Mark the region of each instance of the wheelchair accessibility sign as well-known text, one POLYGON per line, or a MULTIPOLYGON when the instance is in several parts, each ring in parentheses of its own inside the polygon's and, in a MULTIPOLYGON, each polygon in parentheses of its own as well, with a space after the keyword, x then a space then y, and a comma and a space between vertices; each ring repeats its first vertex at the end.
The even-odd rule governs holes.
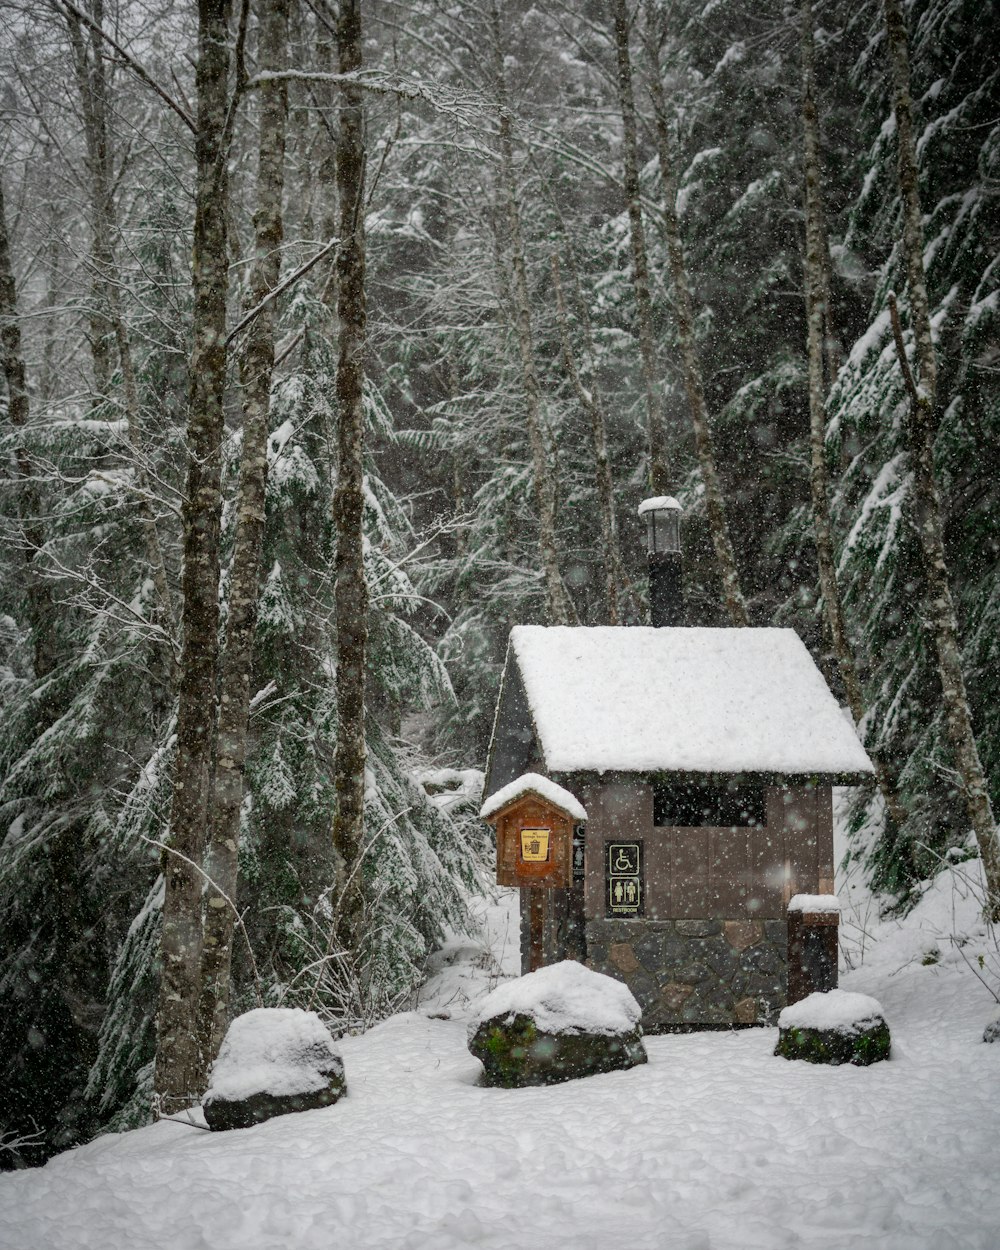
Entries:
POLYGON ((606 842, 606 916, 611 917, 633 917, 643 915, 643 887, 642 842, 606 842))

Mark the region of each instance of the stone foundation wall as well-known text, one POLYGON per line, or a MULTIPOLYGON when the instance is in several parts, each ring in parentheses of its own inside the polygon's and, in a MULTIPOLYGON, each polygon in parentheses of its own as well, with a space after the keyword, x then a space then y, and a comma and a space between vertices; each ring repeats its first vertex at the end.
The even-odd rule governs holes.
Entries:
POLYGON ((752 920, 742 919, 668 920, 667 921, 589 920, 586 925, 587 966, 627 983, 643 1010, 643 1028, 648 1032, 665 1031, 678 1026, 750 1024, 773 1024, 787 999, 787 933, 785 920, 752 920))

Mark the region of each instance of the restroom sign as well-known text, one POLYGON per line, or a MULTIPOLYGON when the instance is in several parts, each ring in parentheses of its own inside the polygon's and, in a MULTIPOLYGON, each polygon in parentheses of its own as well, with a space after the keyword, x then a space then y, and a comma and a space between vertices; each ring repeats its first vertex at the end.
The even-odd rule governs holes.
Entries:
POLYGON ((643 915, 644 892, 642 842, 606 842, 606 917, 634 917, 643 915))
POLYGON ((574 885, 581 885, 585 879, 585 867, 586 863, 585 848, 585 826, 577 825, 574 829, 572 843, 572 878, 574 885))

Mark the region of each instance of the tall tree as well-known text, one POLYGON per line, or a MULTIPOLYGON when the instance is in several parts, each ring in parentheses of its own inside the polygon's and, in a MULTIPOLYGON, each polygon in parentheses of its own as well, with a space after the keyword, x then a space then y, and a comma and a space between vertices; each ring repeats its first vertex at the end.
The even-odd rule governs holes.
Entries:
MULTIPOLYGON (((821 594, 826 621, 854 724, 861 726, 866 710, 853 647, 844 617, 835 564, 826 441, 826 388, 824 376, 825 344, 832 340, 828 263, 828 246, 824 221, 820 151, 820 133, 816 91, 814 28, 811 0, 802 0, 800 19, 800 44, 802 89, 803 159, 806 242, 805 264, 809 410, 810 416, 810 474, 811 508, 821 594)), ((881 747, 868 745, 888 817, 898 830, 907 817, 881 747)))
MULTIPOLYGON (((239 845, 251 695, 252 662, 260 593, 264 539, 268 462, 267 445, 275 345, 275 291, 279 278, 283 226, 282 211, 288 90, 286 80, 270 79, 260 85, 258 160, 256 181, 255 250, 245 302, 247 315, 254 314, 239 361, 243 398, 243 421, 232 562, 228 585, 225 643, 219 668, 217 744, 206 856, 208 884, 204 917, 199 1024, 203 1054, 216 1055, 228 1021, 230 975, 239 845)), ((285 71, 289 0, 265 0, 259 19, 258 62, 263 75, 285 71)))
MULTIPOLYGON (((620 625, 619 593, 622 582, 622 564, 615 518, 613 482, 608 451, 607 426, 602 397, 595 379, 589 387, 584 384, 576 360, 560 273, 560 259, 554 253, 551 263, 563 364, 577 399, 590 420, 594 457, 594 474, 599 508, 604 570, 605 602, 608 624, 620 625)), ((582 312, 585 338, 591 355, 593 350, 589 321, 582 298, 576 301, 582 312)))
MULTIPOLYGON (((57 656, 51 586, 34 562, 43 542, 40 514, 40 496, 30 460, 22 442, 29 418, 29 398, 20 324, 18 319, 17 290, 11 255, 3 187, 0 179, 0 358, 8 392, 7 418, 15 433, 14 457, 19 483, 17 499, 24 563, 26 615, 31 634, 35 677, 43 680, 55 667, 57 656)), ((43 694, 43 707, 49 697, 43 694)))
POLYGON ((187 437, 188 462, 183 508, 183 631, 173 794, 170 823, 170 847, 163 860, 165 884, 161 940, 162 968, 158 1010, 155 1086, 161 1110, 169 1112, 200 1097, 208 1058, 202 1051, 197 1023, 200 985, 203 881, 199 872, 208 818, 214 744, 219 611, 219 534, 221 511, 220 476, 227 360, 226 315, 228 284, 228 183, 227 120, 230 101, 230 0, 198 0, 198 31, 195 216, 192 270, 194 302, 191 335, 187 437))
POLYGON ((695 336, 694 306, 677 209, 677 189, 666 99, 662 81, 659 52, 664 30, 657 30, 653 5, 647 5, 646 43, 649 60, 649 87, 654 113, 658 160, 663 194, 661 206, 673 287, 675 316, 681 351, 683 377, 693 429, 710 533, 722 583, 723 597, 730 620, 734 626, 747 626, 747 610, 729 530, 724 493, 717 468, 713 437, 695 336))
MULTIPOLYGON (((362 862, 364 830, 366 749, 365 724, 365 688, 369 595, 364 566, 364 401, 367 310, 365 283, 365 183, 366 159, 362 86, 349 82, 342 84, 336 155, 336 177, 340 216, 340 249, 337 263, 338 359, 336 375, 338 464, 333 509, 336 538, 335 604, 337 636, 337 738, 334 765, 336 800, 332 837, 339 868, 339 937, 346 950, 356 953, 363 937, 364 901, 362 862)), ((341 0, 336 29, 339 73, 356 76, 364 63, 360 0, 341 0)))
POLYGON ((506 50, 498 4, 493 0, 490 14, 493 52, 493 66, 498 115, 499 163, 496 198, 503 227, 498 235, 497 258, 501 290, 508 296, 517 345, 532 461, 535 500, 538 512, 539 552, 545 579, 547 615, 551 624, 566 625, 575 621, 575 612, 560 571, 556 531, 556 474, 553 454, 543 425, 542 392, 535 352, 520 199, 514 158, 513 125, 505 62, 506 50))
MULTIPOLYGON (((110 100, 103 39, 103 0, 95 0, 87 39, 76 8, 66 9, 66 19, 73 51, 77 85, 83 121, 90 185, 95 299, 98 303, 97 324, 109 328, 119 362, 126 431, 138 492, 146 559, 156 590, 158 605, 156 616, 171 639, 174 633, 174 612, 168 576, 153 501, 154 495, 145 465, 139 391, 131 339, 122 304, 123 281, 116 254, 117 214, 114 192, 114 149, 108 123, 110 100)), ((157 647, 154 659, 159 672, 160 684, 168 688, 174 679, 173 645, 165 650, 157 647)), ((112 354, 102 334, 91 338, 96 376, 107 370, 112 354)), ((105 392, 109 391, 110 376, 105 381, 105 392)))
POLYGON ((671 487, 666 448, 650 279, 649 264, 641 202, 638 155, 637 121, 630 47, 632 17, 626 0, 610 0, 616 58, 616 79, 618 102, 623 128, 623 188, 629 220, 636 316, 636 331, 639 342, 647 419, 647 435, 649 450, 649 486, 654 495, 664 495, 671 487))
POLYGON ((934 466, 937 389, 937 358, 933 340, 924 265, 924 241, 910 76, 908 34, 900 0, 883 0, 893 88, 899 186, 902 199, 902 242, 908 281, 910 322, 914 341, 916 370, 909 364, 894 295, 889 299, 894 337, 908 396, 907 434, 913 478, 913 515, 921 547, 927 609, 935 644, 942 699, 950 739, 968 813, 982 859, 987 890, 986 915, 994 922, 1000 921, 1000 845, 986 777, 974 735, 964 677, 957 617, 951 590, 944 538, 941 502, 934 466))

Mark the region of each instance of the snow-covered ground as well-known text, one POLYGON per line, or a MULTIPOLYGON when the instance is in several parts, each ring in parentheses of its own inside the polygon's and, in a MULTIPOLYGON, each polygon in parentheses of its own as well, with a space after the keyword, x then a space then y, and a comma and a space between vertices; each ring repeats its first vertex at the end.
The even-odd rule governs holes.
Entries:
POLYGON ((466 1023, 478 998, 516 967, 516 919, 512 894, 487 907, 487 942, 455 941, 441 956, 417 1008, 343 1044, 349 1096, 334 1107, 280 1118, 251 1129, 215 1134, 168 1121, 127 1134, 106 1137, 52 1160, 46 1168, 0 1177, 0 1246, 5 1250, 331 1250, 562 1250, 997 1250, 1000 1245, 1000 1047, 980 1040, 995 1005, 976 974, 998 974, 997 953, 978 921, 973 861, 944 872, 905 923, 879 923, 863 886, 845 881, 843 929, 854 969, 841 977, 843 988, 873 995, 882 1003, 893 1033, 893 1059, 866 1069, 817 1067, 774 1058, 775 1029, 647 1038, 648 1065, 548 1088, 505 1091, 477 1087, 479 1065, 466 1051, 466 1023))

